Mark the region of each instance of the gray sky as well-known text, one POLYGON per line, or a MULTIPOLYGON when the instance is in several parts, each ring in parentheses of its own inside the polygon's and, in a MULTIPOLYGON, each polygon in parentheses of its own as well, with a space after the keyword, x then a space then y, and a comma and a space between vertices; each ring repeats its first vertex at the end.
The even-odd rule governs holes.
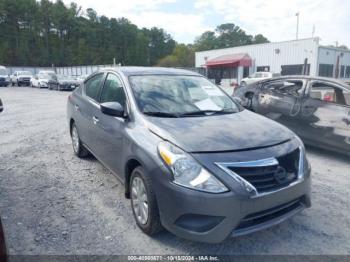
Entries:
MULTIPOLYGON (((256 34, 261 33, 266 36, 272 41, 281 41, 294 39, 296 32, 296 13, 300 11, 300 19, 299 38, 312 37, 313 26, 315 26, 315 36, 321 37, 321 44, 333 44, 337 41, 350 47, 350 36, 349 32, 350 20, 350 0, 292 0, 288 1, 280 0, 163 0, 73 0, 85 9, 90 7, 96 10, 99 15, 105 15, 109 17, 119 17, 124 16, 140 27, 150 27, 155 26, 163 28, 174 37, 177 42, 190 43, 205 30, 214 30, 217 25, 224 23, 232 22, 244 29, 250 34, 256 34)), ((70 0, 64 0, 65 3, 70 3, 70 0)))

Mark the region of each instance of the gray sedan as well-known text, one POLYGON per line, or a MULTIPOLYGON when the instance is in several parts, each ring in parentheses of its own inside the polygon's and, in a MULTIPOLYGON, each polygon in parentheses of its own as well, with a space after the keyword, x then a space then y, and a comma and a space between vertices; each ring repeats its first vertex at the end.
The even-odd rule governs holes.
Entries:
POLYGON ((197 241, 212 242, 219 242, 229 237, 246 234, 278 224, 310 206, 310 169, 301 140, 292 132, 278 123, 244 109, 223 91, 201 75, 183 70, 156 68, 121 67, 105 69, 88 77, 83 84, 69 96, 67 107, 68 122, 74 153, 79 157, 84 157, 91 153, 116 175, 125 186, 125 196, 131 199, 131 205, 136 223, 144 233, 152 235, 164 228, 181 237, 197 241))

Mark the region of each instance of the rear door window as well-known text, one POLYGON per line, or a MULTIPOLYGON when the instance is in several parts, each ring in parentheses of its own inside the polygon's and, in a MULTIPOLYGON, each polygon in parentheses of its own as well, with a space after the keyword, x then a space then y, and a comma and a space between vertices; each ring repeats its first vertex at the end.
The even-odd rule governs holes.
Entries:
POLYGON ((340 105, 350 106, 350 90, 334 85, 328 83, 322 82, 314 82, 310 84, 309 95, 311 98, 323 101, 324 102, 330 103, 334 103, 340 105))
POLYGON ((94 76, 85 82, 85 94, 92 99, 96 101, 98 101, 99 94, 101 83, 103 77, 103 73, 102 73, 94 76))

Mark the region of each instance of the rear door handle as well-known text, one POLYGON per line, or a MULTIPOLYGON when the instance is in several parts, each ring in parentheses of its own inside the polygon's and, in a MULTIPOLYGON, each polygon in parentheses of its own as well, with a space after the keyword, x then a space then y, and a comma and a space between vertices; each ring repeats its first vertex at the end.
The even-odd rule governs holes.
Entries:
POLYGON ((99 121, 99 119, 98 118, 94 116, 92 119, 93 119, 93 123, 96 125, 99 121))

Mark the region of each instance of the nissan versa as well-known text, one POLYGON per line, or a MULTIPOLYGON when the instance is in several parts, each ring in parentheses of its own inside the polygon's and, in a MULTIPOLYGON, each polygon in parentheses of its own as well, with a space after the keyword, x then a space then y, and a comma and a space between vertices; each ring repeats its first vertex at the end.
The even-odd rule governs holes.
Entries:
POLYGON ((108 69, 92 74, 68 98, 67 113, 74 152, 79 157, 86 157, 90 152, 117 176, 125 184, 125 196, 131 199, 131 207, 137 224, 145 234, 152 235, 164 228, 181 237, 197 241, 210 242, 220 242, 231 236, 242 235, 266 228, 281 222, 310 206, 310 169, 301 140, 288 129, 273 121, 244 109, 234 100, 204 77, 192 72, 174 69, 125 67, 108 69))

